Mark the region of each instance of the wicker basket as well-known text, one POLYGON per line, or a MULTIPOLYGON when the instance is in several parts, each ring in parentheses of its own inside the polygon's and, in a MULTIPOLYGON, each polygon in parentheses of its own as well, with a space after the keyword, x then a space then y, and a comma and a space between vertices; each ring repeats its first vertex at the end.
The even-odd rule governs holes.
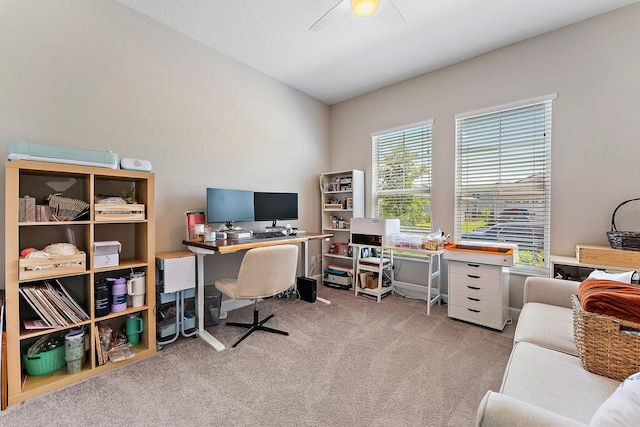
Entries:
POLYGON ((583 366, 587 371, 622 381, 630 375, 640 371, 640 336, 625 333, 621 331, 621 326, 640 330, 640 324, 610 316, 584 311, 576 295, 572 296, 573 314, 574 338, 583 366))
POLYGON ((615 224, 615 216, 619 208, 630 202, 640 200, 640 198, 634 198, 623 202, 617 206, 612 215, 611 226, 611 231, 606 233, 609 241, 610 246, 614 249, 618 249, 640 251, 640 232, 626 231, 618 231, 615 224))

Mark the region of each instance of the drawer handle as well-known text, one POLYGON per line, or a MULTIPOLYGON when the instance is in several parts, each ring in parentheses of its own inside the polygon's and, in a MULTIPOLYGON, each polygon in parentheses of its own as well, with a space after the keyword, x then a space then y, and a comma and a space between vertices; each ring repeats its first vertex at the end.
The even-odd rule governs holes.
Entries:
POLYGON ((472 308, 467 308, 467 310, 475 313, 479 313, 480 311, 481 310, 470 309, 472 308))
POLYGON ((481 266, 479 264, 475 264, 467 263, 468 266, 477 268, 481 266))
POLYGON ((481 300, 477 298, 467 297, 467 299, 473 301, 478 302, 481 300))
POLYGON ((467 289, 468 288, 472 290, 478 290, 482 289, 480 287, 476 287, 467 285, 467 289))
POLYGON ((480 276, 474 275, 467 275, 469 278, 478 279, 480 278, 480 276))

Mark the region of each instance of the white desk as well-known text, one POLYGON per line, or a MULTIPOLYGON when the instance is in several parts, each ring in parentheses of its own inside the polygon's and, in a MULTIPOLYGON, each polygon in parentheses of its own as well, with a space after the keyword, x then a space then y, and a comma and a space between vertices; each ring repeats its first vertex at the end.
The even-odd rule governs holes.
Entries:
POLYGON ((205 286, 204 279, 204 256, 218 253, 223 254, 260 247, 288 244, 300 243, 301 247, 300 256, 302 260, 302 267, 303 273, 306 277, 308 273, 307 245, 310 240, 317 240, 331 237, 331 234, 324 234, 306 233, 306 234, 284 237, 277 239, 249 239, 227 240, 219 240, 208 242, 183 241, 190 251, 196 254, 197 276, 197 293, 196 297, 197 303, 197 322, 198 336, 210 345, 217 351, 222 351, 225 347, 218 339, 205 330, 204 325, 204 290, 205 286))

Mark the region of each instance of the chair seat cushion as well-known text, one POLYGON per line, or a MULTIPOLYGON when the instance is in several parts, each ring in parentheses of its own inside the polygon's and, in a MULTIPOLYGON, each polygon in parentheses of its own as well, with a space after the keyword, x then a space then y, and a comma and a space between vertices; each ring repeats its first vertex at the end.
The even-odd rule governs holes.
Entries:
POLYGON ((237 285, 237 280, 230 278, 224 278, 222 279, 218 279, 215 283, 215 287, 224 294, 234 299, 238 299, 236 295, 237 285))
POLYGON ((567 308, 552 305, 530 302, 525 304, 521 311, 514 336, 514 342, 527 342, 575 356, 579 356, 573 337, 573 323, 572 310, 567 308))

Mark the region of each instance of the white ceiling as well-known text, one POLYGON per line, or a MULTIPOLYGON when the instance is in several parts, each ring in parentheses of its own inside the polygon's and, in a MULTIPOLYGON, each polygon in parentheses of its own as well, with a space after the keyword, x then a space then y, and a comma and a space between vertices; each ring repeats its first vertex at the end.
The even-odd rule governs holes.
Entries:
POLYGON ((311 96, 330 105, 353 97, 487 52, 640 1, 636 0, 392 0, 405 19, 408 25, 400 30, 390 28, 377 17, 361 18, 349 11, 317 33, 308 28, 340 0, 117 0, 122 3, 174 29, 311 96))

